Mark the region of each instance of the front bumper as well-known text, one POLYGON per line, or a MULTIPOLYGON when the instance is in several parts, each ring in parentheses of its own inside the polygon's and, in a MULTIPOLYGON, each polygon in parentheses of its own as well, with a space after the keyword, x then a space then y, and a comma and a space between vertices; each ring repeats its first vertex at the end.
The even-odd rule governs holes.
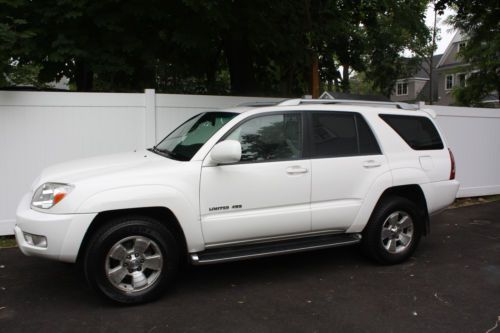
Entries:
POLYGON ((29 256, 38 256, 68 262, 75 262, 84 236, 96 214, 54 214, 38 212, 30 208, 31 195, 27 193, 17 208, 15 232, 16 240, 22 253, 29 256), (27 242, 25 238, 25 233, 46 237, 46 247, 42 246, 36 246, 27 242))

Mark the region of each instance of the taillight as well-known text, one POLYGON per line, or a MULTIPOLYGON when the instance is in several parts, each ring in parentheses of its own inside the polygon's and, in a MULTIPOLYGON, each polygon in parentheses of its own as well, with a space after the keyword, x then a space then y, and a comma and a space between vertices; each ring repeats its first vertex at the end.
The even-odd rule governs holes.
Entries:
POLYGON ((450 177, 449 179, 451 180, 455 179, 456 168, 455 167, 455 161, 454 156, 451 150, 451 149, 448 148, 451 162, 451 166, 450 177))

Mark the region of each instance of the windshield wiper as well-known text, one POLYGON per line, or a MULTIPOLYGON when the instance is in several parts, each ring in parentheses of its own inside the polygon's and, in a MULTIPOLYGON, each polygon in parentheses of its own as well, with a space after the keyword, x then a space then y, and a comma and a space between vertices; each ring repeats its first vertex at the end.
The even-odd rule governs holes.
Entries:
POLYGON ((150 150, 153 151, 153 152, 168 158, 175 159, 172 153, 166 150, 163 150, 159 149, 155 146, 150 150))

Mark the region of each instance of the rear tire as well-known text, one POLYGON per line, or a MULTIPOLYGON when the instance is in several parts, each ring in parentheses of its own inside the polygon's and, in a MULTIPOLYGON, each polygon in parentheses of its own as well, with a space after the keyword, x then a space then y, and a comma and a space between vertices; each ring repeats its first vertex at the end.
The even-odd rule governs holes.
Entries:
POLYGON ((127 216, 108 221, 94 233, 84 254, 83 263, 84 274, 90 286, 100 294, 116 302, 126 304, 137 304, 151 301, 161 296, 172 282, 177 274, 179 263, 179 246, 174 234, 163 224, 152 218, 136 216, 127 216))
POLYGON ((420 240, 424 223, 424 219, 421 215, 417 206, 412 202, 405 198, 396 196, 388 196, 381 201, 375 209, 367 225, 363 231, 362 248, 366 254, 380 263, 388 265, 401 263, 408 259, 414 252, 420 240))

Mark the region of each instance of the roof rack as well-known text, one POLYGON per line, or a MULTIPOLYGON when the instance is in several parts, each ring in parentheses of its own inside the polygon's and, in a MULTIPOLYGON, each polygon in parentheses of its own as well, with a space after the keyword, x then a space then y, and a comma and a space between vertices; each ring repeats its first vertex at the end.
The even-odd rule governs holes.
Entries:
POLYGON ((242 103, 237 105, 239 107, 264 107, 280 105, 280 103, 287 101, 286 98, 285 100, 277 101, 255 101, 242 103))
POLYGON ((359 105, 364 105, 381 106, 379 107, 388 106, 392 106, 399 109, 410 110, 418 110, 419 106, 401 102, 387 102, 373 101, 357 100, 335 99, 290 99, 274 105, 281 106, 295 106, 303 104, 336 104, 359 105))

